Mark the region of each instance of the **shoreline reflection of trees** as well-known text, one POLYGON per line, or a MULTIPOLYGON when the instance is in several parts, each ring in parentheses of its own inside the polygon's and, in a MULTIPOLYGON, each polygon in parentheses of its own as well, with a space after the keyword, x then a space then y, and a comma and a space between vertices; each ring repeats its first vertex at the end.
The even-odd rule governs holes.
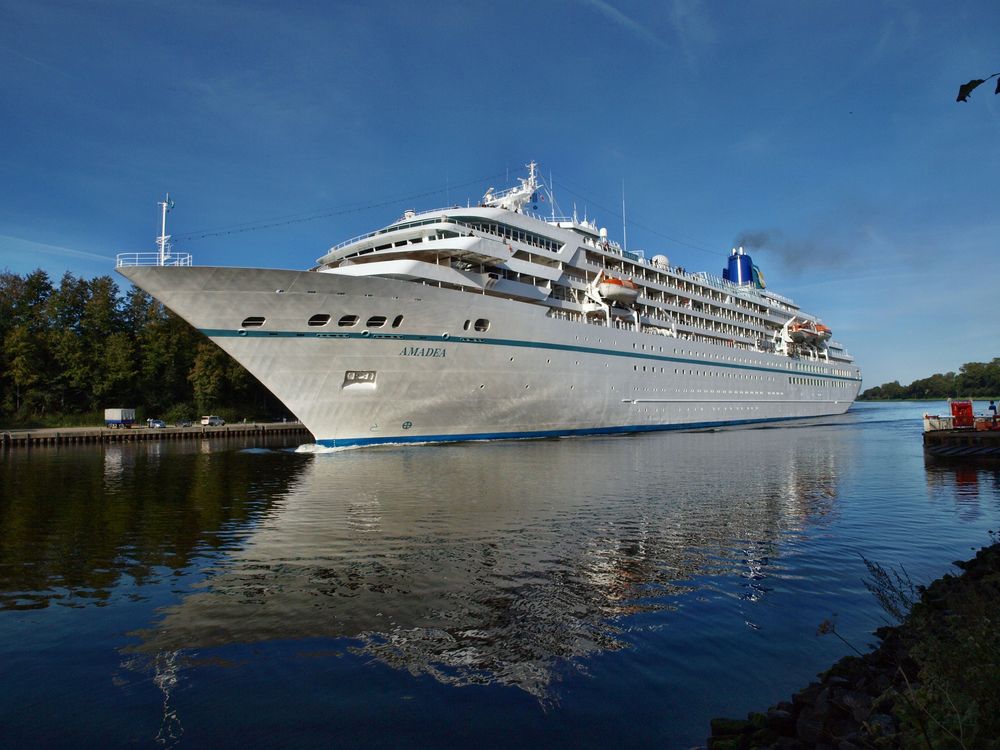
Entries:
MULTIPOLYGON (((142 597, 142 587, 154 583, 170 572, 186 569, 197 559, 212 556, 239 543, 238 537, 288 489, 306 458, 294 455, 232 456, 212 452, 206 441, 172 441, 114 445, 36 449, 29 453, 13 452, 2 457, 0 474, 0 609, 42 609, 54 604, 75 607, 107 604, 128 578, 130 597, 142 597)), ((241 443, 231 440, 225 444, 231 451, 241 443)))
POLYGON ((426 674, 450 685, 491 684, 514 686, 546 701, 563 664, 581 665, 588 655, 628 647, 629 639, 621 624, 630 614, 668 612, 713 577, 738 577, 737 607, 748 608, 767 594, 766 578, 775 574, 782 539, 826 522, 836 511, 837 464, 847 445, 836 429, 810 434, 794 430, 752 431, 597 441, 559 441, 513 446, 418 449, 318 456, 304 470, 280 512, 265 519, 243 546, 224 561, 203 589, 164 611, 162 621, 139 635, 138 652, 151 654, 278 640, 348 638, 348 650, 413 674, 426 674), (602 467, 621 465, 625 479, 610 478, 602 467), (492 462, 502 457, 518 470, 499 472, 492 462), (646 456, 660 462, 659 467, 640 466, 646 456), (437 487, 415 482, 437 476, 437 487), (606 462, 587 459, 596 450, 606 462))

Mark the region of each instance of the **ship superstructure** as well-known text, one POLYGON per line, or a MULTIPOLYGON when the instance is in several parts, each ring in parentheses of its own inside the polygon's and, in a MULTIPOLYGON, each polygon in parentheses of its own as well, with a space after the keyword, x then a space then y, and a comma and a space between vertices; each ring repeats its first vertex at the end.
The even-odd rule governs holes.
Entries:
POLYGON ((827 415, 846 412, 860 390, 860 371, 827 326, 788 299, 765 288, 762 277, 743 248, 733 249, 722 277, 672 266, 666 256, 629 252, 588 218, 544 216, 535 213, 540 202, 553 203, 532 162, 517 186, 497 193, 491 188, 477 205, 406 213, 391 225, 332 247, 310 271, 195 267, 188 256, 165 254, 166 234, 150 266, 139 256, 119 256, 119 271, 191 323, 238 360, 296 414, 321 444, 336 446, 605 433, 685 428, 827 415))

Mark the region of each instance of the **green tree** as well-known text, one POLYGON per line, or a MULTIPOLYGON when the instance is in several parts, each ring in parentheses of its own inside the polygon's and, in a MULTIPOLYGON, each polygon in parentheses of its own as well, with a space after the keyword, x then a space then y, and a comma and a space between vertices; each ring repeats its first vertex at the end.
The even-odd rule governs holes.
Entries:
POLYGON ((103 349, 104 353, 92 384, 93 393, 98 404, 110 405, 114 403, 121 404, 136 404, 138 396, 135 392, 134 383, 136 372, 134 357, 134 342, 124 331, 113 334, 106 339, 103 349))
POLYGON ((13 386, 14 401, 13 410, 15 414, 21 412, 23 406, 33 400, 36 395, 36 387, 41 381, 41 367, 38 347, 28 326, 23 324, 15 327, 5 336, 4 345, 8 361, 7 371, 13 386))
POLYGON ((918 399, 941 398, 953 397, 955 393, 955 373, 935 374, 927 378, 914 381, 906 389, 906 397, 918 399))
POLYGON ((80 324, 81 341, 85 359, 90 366, 85 387, 85 397, 91 410, 106 406, 105 399, 117 397, 115 402, 121 404, 132 400, 132 385, 135 369, 131 362, 133 347, 132 341, 125 331, 125 318, 117 286, 109 276, 102 276, 89 281, 80 324))
POLYGON ((981 363, 977 362, 967 363, 961 366, 958 378, 958 388, 962 394, 970 396, 987 396, 1000 394, 1000 358, 996 358, 988 363, 981 363))
POLYGON ((218 346, 207 341, 198 344, 193 366, 189 378, 193 386, 195 403, 199 412, 208 413, 221 404, 229 368, 228 356, 218 346))
POLYGON ((203 337, 184 321, 156 302, 151 302, 146 312, 146 323, 138 333, 137 344, 139 353, 138 388, 146 404, 151 410, 159 413, 180 402, 190 402, 192 397, 191 383, 188 378, 193 366, 196 347, 203 337))
POLYGON ((4 344, 0 352, 0 391, 2 395, 0 410, 6 414, 17 414, 24 408, 43 408, 49 395, 48 382, 52 369, 47 343, 48 324, 47 303, 54 289, 46 273, 40 269, 22 277, 6 272, 0 275, 0 343, 4 344))
POLYGON ((91 374, 90 362, 84 344, 82 333, 82 320, 88 295, 88 282, 67 272, 48 301, 50 325, 49 340, 55 366, 50 382, 51 394, 62 412, 78 411, 85 408, 86 393, 91 374))

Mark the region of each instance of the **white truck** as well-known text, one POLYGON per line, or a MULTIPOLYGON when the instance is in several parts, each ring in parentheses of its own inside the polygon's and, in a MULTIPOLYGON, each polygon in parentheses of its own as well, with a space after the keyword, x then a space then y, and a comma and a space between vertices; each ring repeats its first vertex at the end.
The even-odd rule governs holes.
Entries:
POLYGON ((114 429, 131 427, 135 422, 135 408, 110 408, 105 410, 105 423, 106 427, 114 429))

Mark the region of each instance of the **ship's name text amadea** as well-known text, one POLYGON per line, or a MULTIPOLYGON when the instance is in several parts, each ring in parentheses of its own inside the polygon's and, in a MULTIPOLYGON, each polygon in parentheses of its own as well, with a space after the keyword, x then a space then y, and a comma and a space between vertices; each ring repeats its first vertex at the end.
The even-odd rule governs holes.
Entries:
POLYGON ((399 356, 432 357, 437 357, 442 358, 446 356, 446 348, 422 347, 417 347, 411 346, 409 347, 404 347, 399 354, 399 356))

